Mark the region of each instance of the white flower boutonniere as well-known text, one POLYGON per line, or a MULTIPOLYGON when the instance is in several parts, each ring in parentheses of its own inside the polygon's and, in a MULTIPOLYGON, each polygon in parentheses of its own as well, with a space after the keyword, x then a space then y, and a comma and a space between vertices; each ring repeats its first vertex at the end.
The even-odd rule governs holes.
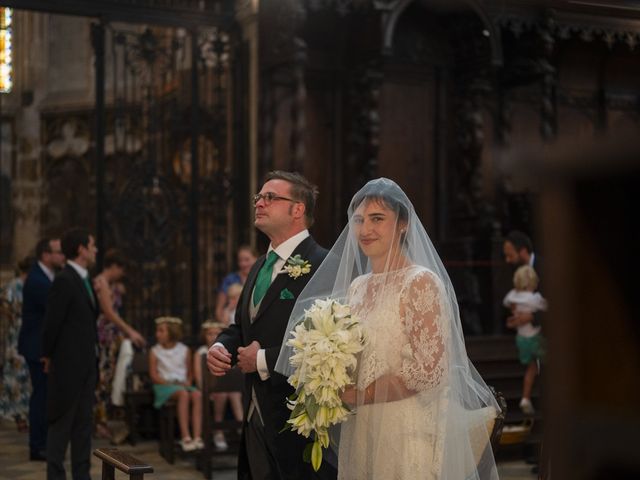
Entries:
POLYGON ((290 277, 296 279, 301 276, 310 273, 312 265, 306 260, 302 259, 299 254, 288 258, 283 270, 287 272, 290 277))

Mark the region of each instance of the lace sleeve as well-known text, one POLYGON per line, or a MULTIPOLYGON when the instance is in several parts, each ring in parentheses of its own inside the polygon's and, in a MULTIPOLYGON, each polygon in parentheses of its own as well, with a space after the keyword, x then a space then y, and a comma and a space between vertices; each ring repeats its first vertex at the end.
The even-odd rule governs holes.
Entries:
POLYGON ((445 343, 442 318, 442 309, 440 284, 435 276, 429 272, 423 271, 413 277, 402 290, 400 301, 400 312, 408 342, 402 349, 402 363, 400 376, 407 388, 416 391, 422 391, 433 388, 439 385, 445 371, 445 343))

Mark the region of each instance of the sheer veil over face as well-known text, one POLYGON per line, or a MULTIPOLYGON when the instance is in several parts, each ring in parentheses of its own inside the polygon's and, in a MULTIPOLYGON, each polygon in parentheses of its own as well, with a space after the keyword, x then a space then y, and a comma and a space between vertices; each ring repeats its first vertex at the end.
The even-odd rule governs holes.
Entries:
MULTIPOLYGON (((488 442, 492 420, 499 409, 494 397, 467 357, 455 293, 447 272, 407 196, 394 181, 381 178, 368 183, 353 197, 348 210, 348 223, 329 253, 297 300, 290 318, 288 332, 292 331, 315 300, 330 298, 351 305, 352 313, 359 318, 366 336, 366 345, 359 358, 353 386, 342 397, 356 411, 332 436, 332 447, 338 455, 339 478, 377 478, 490 479, 497 478, 495 462, 488 442)), ((277 371, 288 376, 294 371, 288 362, 292 352, 285 339, 276 367, 277 371)))

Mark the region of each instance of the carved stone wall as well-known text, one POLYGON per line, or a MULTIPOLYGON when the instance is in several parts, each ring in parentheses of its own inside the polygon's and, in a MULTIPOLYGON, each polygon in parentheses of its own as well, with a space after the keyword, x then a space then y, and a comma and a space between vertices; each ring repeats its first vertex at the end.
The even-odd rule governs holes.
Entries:
MULTIPOLYGON (((92 54, 89 39, 89 19, 16 10, 14 18, 14 66, 15 76, 14 89, 10 94, 2 96, 2 116, 11 126, 11 135, 3 140, 11 143, 3 146, 4 156, 9 155, 13 164, 10 172, 11 202, 11 225, 3 224, 3 236, 7 225, 12 237, 6 242, 2 270, 8 273, 16 261, 34 252, 33 248, 40 236, 61 233, 54 227, 63 215, 66 222, 74 219, 81 223, 93 218, 92 211, 80 212, 82 206, 92 208, 82 202, 60 211, 60 205, 73 200, 52 193, 58 188, 74 184, 78 174, 86 178, 90 165, 87 155, 89 150, 88 135, 89 124, 72 119, 64 120, 65 114, 59 116, 58 132, 53 133, 42 117, 47 113, 56 118, 59 112, 91 107, 94 100, 92 54), (73 55, 69 54, 69 45, 73 45, 73 55), (71 219, 69 212, 79 216, 71 219)), ((81 186, 72 195, 82 195, 81 186)))
MULTIPOLYGON (((149 318, 168 312, 190 318, 193 331, 214 309, 217 282, 230 270, 229 258, 234 258, 231 200, 236 179, 231 179, 231 128, 230 25, 202 26, 192 32, 176 27, 150 27, 140 24, 106 24, 105 86, 106 106, 97 114, 95 87, 99 47, 93 50, 91 19, 38 13, 16 15, 16 54, 18 72, 11 111, 1 111, 15 126, 11 147, 16 149, 15 168, 11 168, 13 251, 3 267, 8 271, 14 261, 33 251, 33 247, 41 236, 58 236, 71 226, 85 226, 98 235, 100 250, 117 247, 132 261, 127 307, 128 320, 150 334, 149 318), (103 137, 97 138, 97 118, 104 124, 103 137), (99 182, 100 165, 104 166, 104 181, 99 182), (106 226, 100 239, 99 225, 106 226)), ((245 126, 241 118, 235 125, 245 126)))

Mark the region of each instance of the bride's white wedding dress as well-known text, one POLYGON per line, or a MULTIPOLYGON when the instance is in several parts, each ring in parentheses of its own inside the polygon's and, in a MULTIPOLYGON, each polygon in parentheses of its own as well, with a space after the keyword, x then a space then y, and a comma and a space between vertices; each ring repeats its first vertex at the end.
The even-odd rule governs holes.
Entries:
POLYGON ((350 302, 353 313, 358 316, 367 336, 367 343, 359 361, 356 387, 362 391, 379 377, 391 375, 398 378, 407 389, 417 393, 396 401, 386 401, 385 396, 393 394, 376 388, 375 403, 357 406, 356 413, 342 425, 339 447, 338 478, 346 480, 435 479, 440 477, 443 455, 443 434, 448 403, 447 396, 448 367, 446 346, 449 329, 441 282, 435 274, 423 267, 411 266, 388 273, 364 275, 355 279, 351 285, 350 302))

